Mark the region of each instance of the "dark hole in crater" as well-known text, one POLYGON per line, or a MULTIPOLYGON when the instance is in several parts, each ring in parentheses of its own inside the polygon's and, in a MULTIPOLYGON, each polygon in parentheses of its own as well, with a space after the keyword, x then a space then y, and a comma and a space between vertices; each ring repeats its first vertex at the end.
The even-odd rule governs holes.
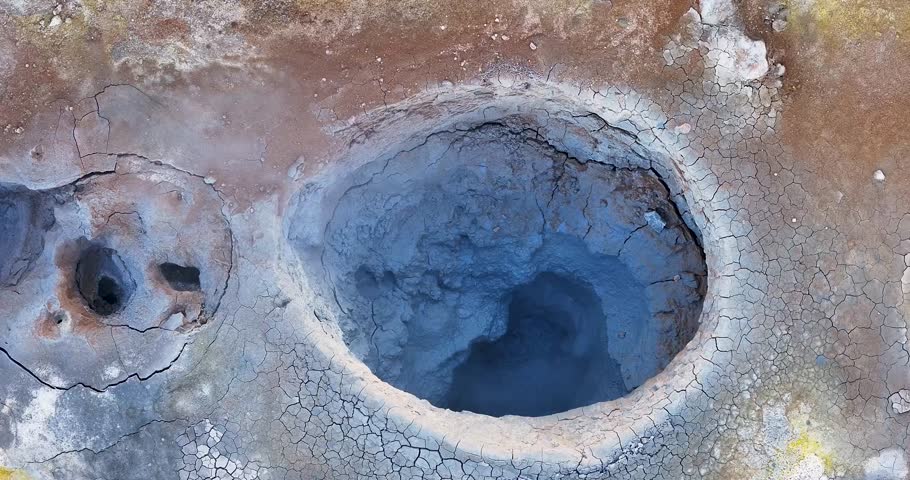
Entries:
POLYGON ((109 305, 119 305, 122 294, 121 288, 116 282, 116 281, 106 276, 102 276, 98 283, 97 290, 97 296, 109 305))
POLYGON ((465 361, 455 369, 447 405, 452 410, 464 410, 496 416, 509 415, 542 416, 593 403, 603 398, 619 397, 627 392, 619 372, 619 367, 607 352, 606 322, 601 301, 590 285, 550 272, 538 274, 530 283, 515 288, 508 300, 508 326, 505 334, 496 340, 485 340, 473 343, 465 361))
POLYGON ((122 310, 135 290, 135 285, 123 261, 114 249, 96 245, 92 245, 83 251, 77 263, 76 270, 76 285, 79 292, 91 310, 100 315, 105 316, 113 314, 122 310))
POLYGON ((201 290, 200 275, 200 270, 192 266, 183 266, 168 262, 159 265, 159 270, 164 278, 173 289, 177 291, 197 291, 201 290))

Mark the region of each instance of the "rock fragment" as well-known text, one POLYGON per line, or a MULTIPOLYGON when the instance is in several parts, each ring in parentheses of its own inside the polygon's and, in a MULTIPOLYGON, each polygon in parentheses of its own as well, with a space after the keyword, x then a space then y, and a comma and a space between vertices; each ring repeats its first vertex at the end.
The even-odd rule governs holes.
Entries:
POLYGON ((701 16, 704 23, 711 25, 719 25, 725 22, 735 15, 735 8, 731 0, 701 0, 700 3, 701 16))
POLYGON ((649 211, 644 214, 645 219, 648 224, 654 231, 658 232, 662 231, 666 227, 666 223, 662 217, 659 212, 653 211, 649 211))

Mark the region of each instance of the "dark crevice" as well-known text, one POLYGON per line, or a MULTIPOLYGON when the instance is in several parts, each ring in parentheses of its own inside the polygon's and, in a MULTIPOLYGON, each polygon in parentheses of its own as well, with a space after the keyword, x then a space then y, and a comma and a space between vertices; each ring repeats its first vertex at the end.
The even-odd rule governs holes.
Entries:
POLYGON ((131 374, 118 381, 104 385, 103 387, 97 387, 81 382, 76 382, 66 386, 56 385, 46 381, 26 366, 17 360, 4 348, 0 346, 0 351, 13 363, 19 367, 38 382, 46 387, 62 391, 67 391, 77 387, 81 387, 99 393, 103 393, 108 389, 125 383, 132 379, 136 379, 141 382, 149 379, 168 370, 180 359, 188 344, 184 344, 172 360, 165 366, 155 370, 149 374, 144 376, 137 373, 131 374))

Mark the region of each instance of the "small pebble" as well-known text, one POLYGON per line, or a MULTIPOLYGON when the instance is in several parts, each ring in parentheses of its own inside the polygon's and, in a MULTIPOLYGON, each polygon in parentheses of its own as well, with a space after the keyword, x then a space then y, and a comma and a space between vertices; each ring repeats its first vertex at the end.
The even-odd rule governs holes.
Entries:
POLYGON ((536 44, 534 42, 530 42, 529 46, 532 51, 534 51, 538 48, 536 44))
POLYGON ((772 76, 779 77, 783 77, 786 71, 786 67, 782 64, 777 64, 773 67, 772 72, 772 76))
POLYGON ((884 181, 885 179, 885 175, 882 170, 876 170, 873 175, 873 179, 877 181, 884 181))
POLYGON ((204 183, 208 185, 213 185, 216 183, 216 179, 214 177, 208 176, 203 179, 204 183))

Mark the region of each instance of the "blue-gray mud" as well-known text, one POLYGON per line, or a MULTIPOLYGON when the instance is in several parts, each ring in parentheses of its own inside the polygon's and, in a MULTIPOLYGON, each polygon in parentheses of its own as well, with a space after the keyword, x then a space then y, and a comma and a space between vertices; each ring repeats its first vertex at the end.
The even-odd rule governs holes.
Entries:
POLYGON ((44 231, 50 228, 55 222, 53 210, 46 198, 38 193, 18 185, 0 183, 0 247, 3 251, 0 261, 0 287, 15 285, 31 267, 44 248, 44 231))

